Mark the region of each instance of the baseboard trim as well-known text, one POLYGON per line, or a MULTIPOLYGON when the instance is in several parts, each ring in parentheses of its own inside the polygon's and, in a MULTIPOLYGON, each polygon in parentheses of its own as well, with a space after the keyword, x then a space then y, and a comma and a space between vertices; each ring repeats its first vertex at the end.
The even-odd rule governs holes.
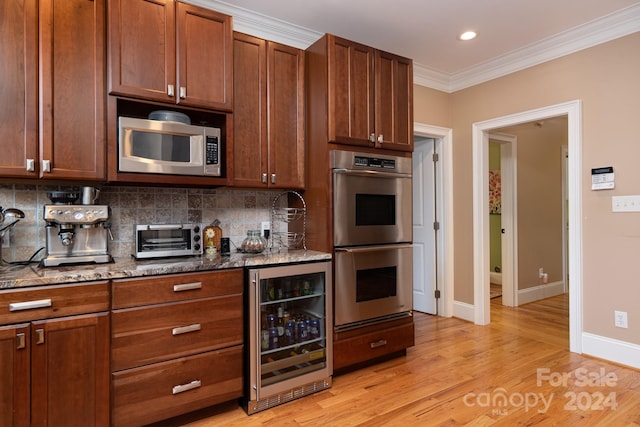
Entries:
POLYGON ((475 307, 474 305, 457 301, 453 301, 453 317, 459 318, 467 321, 474 322, 475 316, 475 307))
POLYGON ((587 333, 582 333, 582 350, 583 354, 592 356, 623 365, 638 369, 640 369, 640 345, 634 344, 627 342, 593 334, 587 333))
POLYGON ((539 300, 559 295, 564 293, 564 285, 562 281, 559 281, 524 289, 518 291, 518 305, 520 305, 539 300))

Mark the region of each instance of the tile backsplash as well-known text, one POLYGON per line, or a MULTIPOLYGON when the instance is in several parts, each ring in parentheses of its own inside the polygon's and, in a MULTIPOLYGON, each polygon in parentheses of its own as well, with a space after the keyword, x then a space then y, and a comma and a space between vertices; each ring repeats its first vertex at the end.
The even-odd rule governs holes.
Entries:
MULTIPOLYGON (((104 186, 95 204, 108 205, 111 210, 110 221, 114 240, 108 243, 110 254, 115 257, 126 257, 132 255, 134 248, 134 224, 161 223, 190 223, 209 224, 218 218, 224 236, 230 237, 233 245, 239 246, 249 230, 260 229, 261 221, 270 221, 273 201, 282 191, 221 189, 145 187, 120 187, 104 186)), ((28 260, 38 249, 46 246, 45 223, 43 219, 43 205, 51 203, 47 195, 50 191, 65 191, 74 190, 81 194, 80 187, 69 187, 38 185, 19 185, 0 185, 0 206, 4 208, 14 207, 24 211, 25 217, 6 233, 4 240, 9 239, 9 247, 2 250, 2 256, 7 262, 28 260)), ((43 249, 34 259, 40 259, 46 255, 43 249)), ((287 198, 283 196, 280 200, 286 203, 287 198)))

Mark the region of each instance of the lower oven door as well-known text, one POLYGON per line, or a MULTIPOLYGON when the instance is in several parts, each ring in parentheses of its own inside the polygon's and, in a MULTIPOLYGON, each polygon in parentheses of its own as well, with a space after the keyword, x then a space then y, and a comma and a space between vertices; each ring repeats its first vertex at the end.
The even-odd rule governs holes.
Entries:
POLYGON ((375 246, 335 248, 335 324, 337 330, 408 314, 412 311, 413 278, 413 256, 411 243, 375 246))

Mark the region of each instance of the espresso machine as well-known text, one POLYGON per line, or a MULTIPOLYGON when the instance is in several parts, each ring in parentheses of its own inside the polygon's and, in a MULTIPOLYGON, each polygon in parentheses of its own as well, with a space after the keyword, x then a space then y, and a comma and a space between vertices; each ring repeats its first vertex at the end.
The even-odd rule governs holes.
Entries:
POLYGON ((107 238, 110 234, 109 211, 109 206, 93 204, 97 199, 99 191, 93 187, 83 187, 81 204, 75 204, 81 195, 77 192, 58 191, 47 193, 52 204, 44 205, 44 219, 46 223, 46 237, 47 255, 42 261, 42 265, 47 267, 71 264, 98 263, 107 263, 113 261, 107 249, 107 238))

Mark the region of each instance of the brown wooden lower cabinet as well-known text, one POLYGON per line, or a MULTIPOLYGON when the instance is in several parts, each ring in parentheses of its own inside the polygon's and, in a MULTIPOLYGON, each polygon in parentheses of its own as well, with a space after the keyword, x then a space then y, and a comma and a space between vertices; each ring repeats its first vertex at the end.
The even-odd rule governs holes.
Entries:
POLYGON ((242 269, 166 275, 131 279, 112 280, 112 340, 111 344, 112 422, 114 426, 138 426, 160 421, 213 405, 241 397, 243 392, 243 287, 244 273, 242 269))
POLYGON ((113 425, 118 426, 138 426, 158 421, 237 398, 242 394, 243 379, 242 375, 243 345, 238 346, 125 370, 113 374, 113 425))
POLYGON ((339 371, 386 356, 401 352, 414 345, 414 326, 412 318, 408 318, 407 320, 393 323, 389 326, 379 325, 338 333, 334 337, 334 354, 333 363, 334 371, 339 371))
POLYGON ((0 351, 0 426, 106 426, 110 425, 109 364, 109 342, 108 281, 81 284, 48 286, 0 291, 0 326, 0 351))

